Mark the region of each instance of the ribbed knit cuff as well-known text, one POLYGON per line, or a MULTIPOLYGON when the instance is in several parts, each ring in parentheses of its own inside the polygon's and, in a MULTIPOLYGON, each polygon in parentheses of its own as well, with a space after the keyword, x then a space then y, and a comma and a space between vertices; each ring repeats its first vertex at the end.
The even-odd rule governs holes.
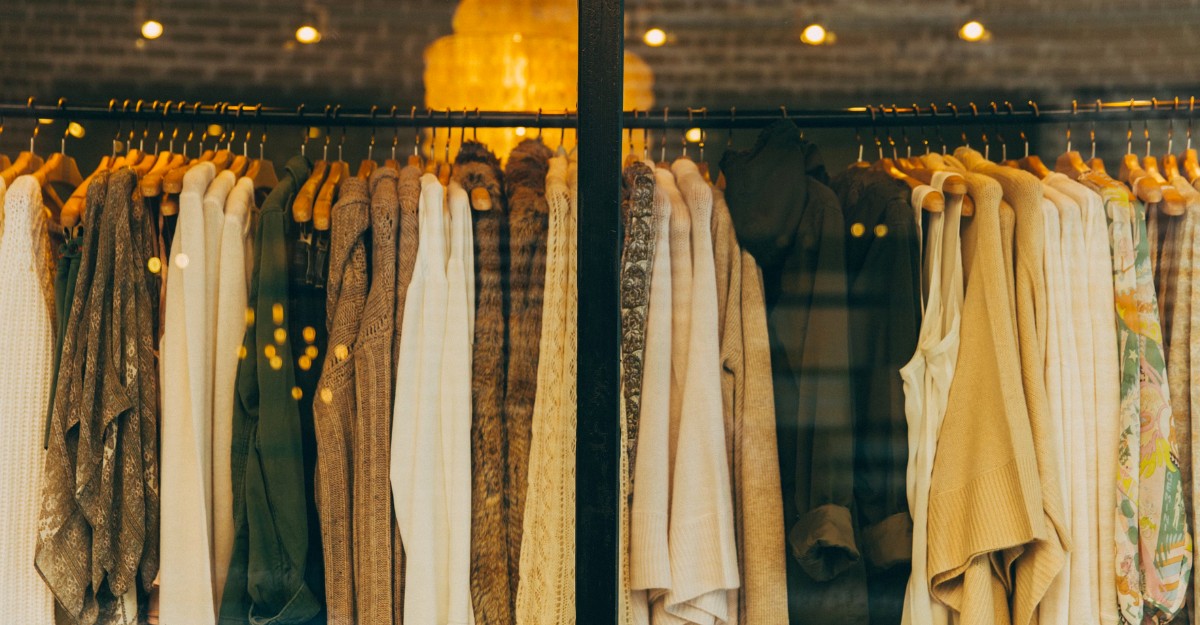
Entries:
POLYGON ((630 554, 629 559, 631 588, 635 590, 664 589, 672 588, 668 534, 668 519, 666 514, 655 514, 633 513, 631 517, 630 530, 630 554))
POLYGON ((868 563, 876 569, 887 569, 899 563, 911 561, 912 553, 912 536, 913 528, 912 519, 906 511, 888 516, 880 522, 865 528, 862 533, 863 551, 868 563))
POLYGON ((790 529, 788 538, 793 556, 807 573, 816 581, 829 581, 848 569, 860 559, 860 553, 857 547, 849 509, 835 504, 826 504, 810 510, 790 529))

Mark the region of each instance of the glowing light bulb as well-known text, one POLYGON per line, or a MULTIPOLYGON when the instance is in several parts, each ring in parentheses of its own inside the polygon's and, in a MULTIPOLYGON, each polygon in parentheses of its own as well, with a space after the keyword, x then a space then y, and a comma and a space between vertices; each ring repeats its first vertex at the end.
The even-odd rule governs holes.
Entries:
POLYGON ((525 136, 527 131, 525 127, 517 127, 514 131, 516 135, 520 137, 524 137, 525 136))
POLYGON ((685 136, 687 141, 693 143, 699 143, 702 138, 702 130, 699 128, 692 128, 687 131, 685 136))
POLYGON ((304 25, 296 30, 295 35, 296 40, 303 44, 313 44, 319 42, 321 39, 321 34, 316 28, 310 25, 304 25))
POLYGON ((828 32, 825 27, 819 24, 814 23, 809 25, 802 31, 801 40, 805 43, 811 45, 820 45, 826 42, 828 36, 828 32))
POLYGON ((158 38, 163 34, 164 28, 160 22, 153 20, 148 20, 142 24, 141 31, 142 37, 148 40, 153 40, 158 38))
POLYGON ((983 24, 978 21, 973 20, 964 24, 959 31, 959 37, 964 40, 970 42, 977 42, 983 40, 987 35, 987 31, 983 24))
POLYGON ((221 125, 217 124, 210 124, 206 130, 209 137, 217 137, 223 134, 223 129, 221 125))
POLYGON ((667 40, 667 35, 664 30, 657 28, 652 28, 644 33, 643 40, 646 45, 653 47, 659 47, 664 45, 667 40))
POLYGON ((83 138, 86 133, 85 127, 76 122, 70 122, 68 126, 68 132, 72 137, 77 138, 83 138))

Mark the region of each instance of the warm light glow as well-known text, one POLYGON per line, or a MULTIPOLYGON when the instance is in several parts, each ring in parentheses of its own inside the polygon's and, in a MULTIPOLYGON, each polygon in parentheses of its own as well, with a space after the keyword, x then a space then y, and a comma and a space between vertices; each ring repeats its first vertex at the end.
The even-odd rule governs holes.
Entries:
MULTIPOLYGON (((435 111, 474 109, 489 111, 543 111, 548 115, 576 109, 578 102, 578 41, 579 25, 577 0, 458 0, 452 23, 453 33, 436 40, 425 49, 424 62, 425 106, 435 111)), ((628 50, 624 56, 624 105, 626 109, 647 110, 653 106, 653 75, 648 65, 628 50)), ((539 133, 531 128, 481 128, 475 136, 503 160, 523 140, 539 133)), ((546 144, 555 146, 560 140, 568 147, 574 143, 574 130, 568 130, 563 134, 547 132, 546 144)), ((422 142, 427 145, 431 133, 425 132, 422 142)))
POLYGON ((160 22, 153 20, 148 20, 141 26, 141 31, 142 37, 149 40, 153 40, 159 38, 163 33, 164 28, 160 22))
POLYGON ((820 45, 826 42, 828 33, 825 27, 819 24, 814 23, 809 25, 802 31, 801 40, 805 43, 811 45, 820 45))
POLYGON ((54 123, 54 119, 50 118, 39 118, 38 117, 37 122, 42 125, 47 125, 52 124, 54 123))
POLYGON ((68 126, 68 134, 75 138, 82 138, 85 136, 86 132, 85 128, 80 124, 76 122, 70 122, 68 126))
POLYGON ((515 130, 515 134, 519 137, 523 137, 525 136, 527 131, 525 127, 517 127, 515 130))
POLYGON ((316 28, 310 25, 304 25, 297 29, 295 33, 295 37, 297 41, 303 44, 313 44, 319 42, 321 39, 321 34, 316 28))
POLYGON ((209 137, 219 137, 223 133, 223 129, 221 125, 217 124, 210 124, 206 130, 209 137))
POLYGON ((970 42, 977 42, 983 40, 987 34, 986 28, 978 21, 973 20, 966 23, 960 28, 959 35, 963 40, 970 42))
POLYGON ((703 137, 702 129, 698 128, 692 128, 687 131, 685 136, 687 141, 693 143, 699 143, 703 137))
POLYGON ((664 30, 657 28, 653 28, 645 32, 643 39, 646 45, 653 47, 659 47, 665 44, 667 40, 667 36, 664 30))

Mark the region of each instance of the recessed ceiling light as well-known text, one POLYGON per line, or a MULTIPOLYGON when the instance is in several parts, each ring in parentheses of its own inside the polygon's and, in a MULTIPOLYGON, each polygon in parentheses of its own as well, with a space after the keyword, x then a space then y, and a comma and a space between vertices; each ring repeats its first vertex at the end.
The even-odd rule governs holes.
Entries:
POLYGON ((811 45, 821 45, 827 42, 829 33, 825 27, 820 24, 814 23, 809 25, 802 31, 801 40, 805 43, 811 45))
POLYGON ((963 24, 959 31, 959 37, 964 40, 970 42, 978 42, 983 40, 988 37, 988 32, 981 22, 973 20, 963 24))
POLYGON ((142 24, 141 31, 142 37, 149 40, 153 40, 158 38, 163 34, 164 28, 160 22, 153 20, 148 20, 142 24))
POLYGON ((321 39, 321 34, 316 28, 310 25, 304 25, 296 30, 295 35, 296 40, 303 44, 313 44, 319 42, 321 39))
POLYGON ((657 28, 652 28, 644 33, 643 40, 646 45, 653 47, 659 47, 665 44, 667 40, 667 35, 664 30, 657 28))

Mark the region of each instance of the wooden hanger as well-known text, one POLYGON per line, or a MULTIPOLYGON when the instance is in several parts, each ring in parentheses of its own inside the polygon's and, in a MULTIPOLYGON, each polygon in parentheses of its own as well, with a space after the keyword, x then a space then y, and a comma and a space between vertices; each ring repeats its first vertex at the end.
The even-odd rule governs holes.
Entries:
MULTIPOLYGON (((264 156, 267 135, 265 125, 260 140, 258 158, 253 160, 245 175, 251 179, 255 188, 274 188, 279 182, 273 162, 264 156)), ((257 108, 257 115, 261 115, 261 103, 257 108)), ((307 128, 305 132, 307 138, 307 128)))
MULTIPOLYGON (((901 171, 893 160, 889 158, 882 158, 871 167, 889 174, 894 178, 903 182, 912 190, 924 185, 923 183, 901 171)), ((939 191, 934 190, 926 195, 920 208, 928 212, 942 212, 945 208, 945 196, 939 191)))
POLYGON ((321 186, 313 204, 312 215, 313 226, 315 230, 326 231, 330 229, 332 208, 336 199, 335 195, 343 180, 350 177, 349 164, 340 160, 329 164, 329 175, 321 186))
POLYGON ((14 180, 20 175, 31 174, 37 171, 44 165, 44 161, 34 151, 36 138, 40 129, 36 120, 30 141, 30 150, 21 152, 16 160, 7 168, 3 170, 0 174, 7 186, 11 186, 14 180))
POLYGON ((1186 213, 1186 201, 1178 190, 1166 180, 1160 171, 1155 157, 1148 155, 1143 158, 1143 170, 1160 185, 1163 197, 1161 206, 1164 213, 1171 216, 1180 216, 1186 213))
MULTIPOLYGON (((74 158, 69 156, 65 152, 67 132, 65 130, 60 145, 60 151, 52 155, 40 169, 33 173, 41 188, 46 188, 53 183, 60 183, 70 185, 73 191, 83 183, 83 177, 74 158)), ((57 195, 51 187, 49 194, 56 202, 60 213, 65 203, 58 199, 57 195)))

